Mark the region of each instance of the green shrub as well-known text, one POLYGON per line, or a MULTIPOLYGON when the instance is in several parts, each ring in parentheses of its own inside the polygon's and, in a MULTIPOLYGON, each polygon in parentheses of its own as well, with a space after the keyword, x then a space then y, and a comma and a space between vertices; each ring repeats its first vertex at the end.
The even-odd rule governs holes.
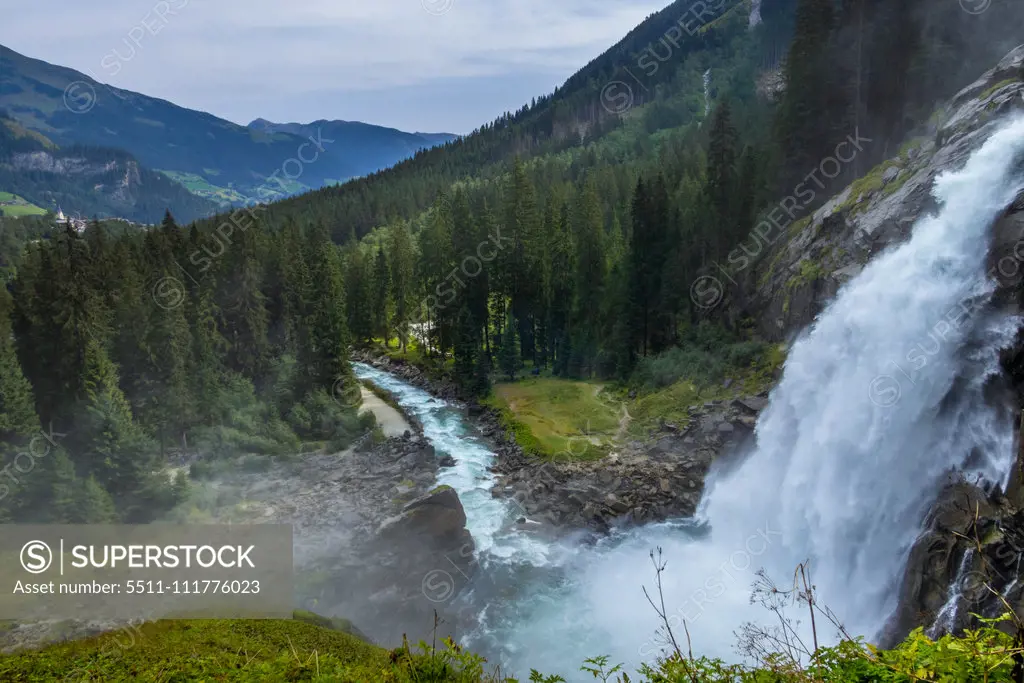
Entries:
POLYGON ((635 388, 645 390, 655 390, 667 387, 685 379, 700 387, 719 384, 726 378, 742 375, 769 353, 770 345, 756 341, 742 340, 718 326, 705 322, 683 330, 679 344, 658 355, 640 359, 629 383, 635 388))

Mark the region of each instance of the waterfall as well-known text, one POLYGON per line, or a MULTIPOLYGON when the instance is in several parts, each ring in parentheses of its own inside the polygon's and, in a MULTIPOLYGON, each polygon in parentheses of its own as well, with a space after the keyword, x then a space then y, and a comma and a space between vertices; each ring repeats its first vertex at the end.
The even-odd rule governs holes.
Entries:
POLYGON ((957 572, 954 576, 948 590, 946 602, 940 610, 932 626, 928 629, 927 634, 930 638, 935 638, 954 630, 959 613, 960 601, 963 596, 964 584, 970 580, 969 572, 974 558, 974 548, 968 548, 964 553, 957 572))
POLYGON ((709 68, 703 73, 703 85, 705 104, 705 119, 709 116, 711 109, 710 87, 711 81, 711 69, 709 68))
MULTIPOLYGON (((735 660, 736 630, 745 622, 767 623, 772 617, 749 599, 756 572, 762 568, 784 589, 791 584, 796 564, 807 561, 819 602, 830 606, 851 633, 874 638, 894 608, 903 567, 930 504, 950 473, 958 471, 996 483, 1005 482, 1013 460, 1013 425, 982 396, 987 380, 1000 371, 998 352, 1014 339, 1020 320, 993 312, 987 305, 996 286, 985 271, 991 225, 1020 190, 1019 161, 1024 151, 1024 118, 999 128, 960 170, 938 176, 933 191, 940 207, 935 215, 920 216, 908 241, 878 256, 844 287, 806 333, 793 344, 782 376, 756 426, 754 446, 738 466, 710 474, 697 520, 676 520, 613 534, 595 545, 545 553, 545 569, 479 607, 483 626, 465 639, 469 645, 502 659, 509 672, 522 674, 532 668, 578 680, 578 665, 587 657, 606 654, 629 671, 663 651, 655 634, 659 621, 643 596, 642 586, 652 587, 651 548, 662 547, 667 565, 664 579, 665 603, 673 625, 688 624, 695 653, 735 660)), ((526 551, 503 553, 498 564, 524 566, 534 562, 526 551)), ((471 513, 470 530, 480 523, 492 546, 513 547, 508 539, 497 544, 494 528, 471 513)), ((449 440, 447 446, 459 460, 460 442, 449 440)), ((819 624, 819 636, 828 641, 827 628, 819 624)))
POLYGON ((761 9, 762 0, 752 0, 749 18, 749 28, 754 28, 762 22, 761 9))

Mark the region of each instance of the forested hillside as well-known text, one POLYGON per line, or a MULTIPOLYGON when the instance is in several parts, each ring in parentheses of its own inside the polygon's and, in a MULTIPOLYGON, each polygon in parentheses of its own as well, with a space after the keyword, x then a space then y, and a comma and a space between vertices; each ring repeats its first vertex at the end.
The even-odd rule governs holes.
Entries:
MULTIPOLYGON (((719 312, 693 285, 716 264, 727 263, 780 198, 797 195, 783 228, 897 147, 906 132, 929 117, 934 101, 964 84, 959 80, 1020 34, 1021 9, 994 6, 981 17, 923 2, 894 3, 877 0, 765 2, 760 23, 751 22, 748 3, 726 6, 697 24, 692 6, 678 2, 654 16, 550 95, 459 140, 364 180, 178 228, 169 216, 158 229, 113 236, 94 225, 81 236, 64 232, 31 244, 13 269, 1 321, 14 333, 1 333, 3 439, 16 455, 41 427, 62 435, 54 456, 31 461, 48 474, 18 480, 32 492, 4 498, 5 514, 22 520, 149 519, 172 506, 180 493, 160 467, 170 450, 199 447, 206 453, 295 451, 302 441, 347 443, 368 426, 357 421, 350 396, 349 345, 394 338, 404 348, 415 338, 425 353, 454 360, 454 371, 469 393, 485 393, 493 374, 514 374, 526 360, 564 376, 628 377, 660 356, 710 337, 694 333, 694 325, 719 312), (632 106, 617 109, 605 86, 614 80, 627 85, 625 69, 634 73, 632 106), (852 159, 833 174, 821 165, 844 141, 852 159), (648 79, 640 75, 653 54, 665 57, 648 79), (783 94, 762 85, 775 72, 784 80, 783 94), (689 22, 692 37, 667 32, 681 20, 689 22)), ((741 340, 743 311, 735 306, 723 320, 741 340)))
MULTIPOLYGON (((275 211, 328 223, 336 240, 345 240, 351 229, 359 236, 396 218, 411 219, 459 181, 494 179, 506 173, 513 158, 546 159, 564 157, 556 177, 578 184, 582 170, 600 171, 607 164, 664 168, 678 153, 666 138, 704 117, 703 74, 710 67, 711 95, 716 103, 729 99, 743 144, 758 140, 757 151, 778 159, 785 149, 786 167, 804 169, 807 155, 833 147, 855 128, 874 141, 867 156, 858 157, 856 171, 843 171, 846 181, 892 153, 912 123, 928 116, 935 102, 951 94, 1018 43, 1022 21, 1017 7, 998 3, 977 15, 968 14, 956 3, 843 0, 799 4, 803 23, 795 43, 790 44, 798 3, 794 0, 762 0, 759 25, 750 28, 750 0, 705 2, 678 0, 651 17, 552 92, 444 147, 424 151, 393 168, 336 188, 328 188, 275 204, 275 211), (775 126, 776 107, 755 96, 759 80, 784 64, 792 51, 787 80, 797 88, 782 106, 789 114, 775 126)), ((789 176, 771 184, 774 191, 793 191, 789 176)), ((606 198, 608 206, 623 206, 629 199, 620 193, 606 198)), ((707 147, 707 136, 695 138, 686 148, 707 147)), ((537 181, 547 183, 550 173, 537 181)))
POLYGON ((0 519, 28 522, 148 521, 158 518, 184 498, 187 478, 168 473, 165 463, 174 451, 224 456, 236 453, 293 454, 305 440, 343 447, 370 426, 355 416, 358 399, 348 365, 340 266, 335 248, 322 232, 270 234, 251 229, 200 279, 185 278, 176 266, 200 248, 200 233, 183 231, 169 215, 158 229, 111 236, 100 223, 91 224, 82 236, 70 229, 30 243, 17 264, 13 280, 0 294, 0 440, 9 472, 0 496, 0 519))
MULTIPOLYGON (((638 359, 661 353, 684 341, 687 326, 721 312, 700 287, 704 274, 744 270, 767 251, 766 244, 785 231, 835 192, 893 154, 910 131, 929 120, 934 107, 1016 43, 1024 20, 1019 7, 995 6, 981 15, 965 13, 959 5, 871 0, 766 2, 761 5, 761 23, 750 20, 750 3, 676 3, 653 16, 549 96, 485 126, 472 135, 363 180, 270 205, 265 218, 271 226, 293 222, 327 227, 337 242, 351 241, 346 252, 350 331, 357 342, 397 336, 404 347, 411 331, 429 338, 431 351, 454 356, 463 375, 482 365, 515 367, 521 358, 571 376, 629 377, 638 359), (360 249, 351 244, 352 237, 364 238, 360 249)), ((737 305, 724 321, 737 331, 745 312, 737 305)))

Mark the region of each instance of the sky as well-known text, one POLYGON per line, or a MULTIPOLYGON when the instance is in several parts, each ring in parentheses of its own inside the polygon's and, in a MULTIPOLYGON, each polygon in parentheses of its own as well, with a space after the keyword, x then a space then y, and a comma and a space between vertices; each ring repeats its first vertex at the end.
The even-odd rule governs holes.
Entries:
POLYGON ((464 133, 555 88, 670 0, 91 0, 0 0, 0 43, 27 56, 79 70, 101 82, 161 98, 243 124, 259 117, 280 122, 307 122, 318 119, 356 120, 412 131, 464 133))

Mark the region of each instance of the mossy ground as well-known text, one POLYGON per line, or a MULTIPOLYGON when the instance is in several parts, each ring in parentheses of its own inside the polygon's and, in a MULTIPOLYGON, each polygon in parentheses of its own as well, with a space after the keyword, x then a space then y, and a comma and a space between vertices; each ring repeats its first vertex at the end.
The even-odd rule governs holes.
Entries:
MULTIPOLYGON (((497 673, 488 673, 485 661, 449 642, 434 650, 422 644, 421 654, 412 654, 407 646, 388 651, 329 627, 336 624, 315 615, 305 615, 299 620, 226 620, 158 621, 96 637, 0 657, 0 680, 15 683, 58 681, 81 683, 88 681, 184 683, 194 681, 322 681, 326 683, 515 683, 497 673)), ((1020 641, 993 627, 997 620, 984 620, 986 627, 932 641, 918 628, 893 650, 881 650, 852 641, 819 650, 807 668, 781 653, 768 654, 757 668, 726 664, 718 660, 673 657, 641 668, 635 680, 653 683, 846 683, 940 681, 1007 683, 1017 680, 1015 661, 1022 651, 1020 641)), ((603 680, 623 683, 627 680, 606 656, 588 659, 580 670, 603 680)), ((529 680, 538 683, 564 683, 564 678, 531 672, 529 680)))
POLYGON ((978 99, 983 100, 987 99, 1001 89, 1012 84, 1019 83, 1019 79, 1014 79, 1010 78, 997 83, 992 86, 980 95, 978 99))

